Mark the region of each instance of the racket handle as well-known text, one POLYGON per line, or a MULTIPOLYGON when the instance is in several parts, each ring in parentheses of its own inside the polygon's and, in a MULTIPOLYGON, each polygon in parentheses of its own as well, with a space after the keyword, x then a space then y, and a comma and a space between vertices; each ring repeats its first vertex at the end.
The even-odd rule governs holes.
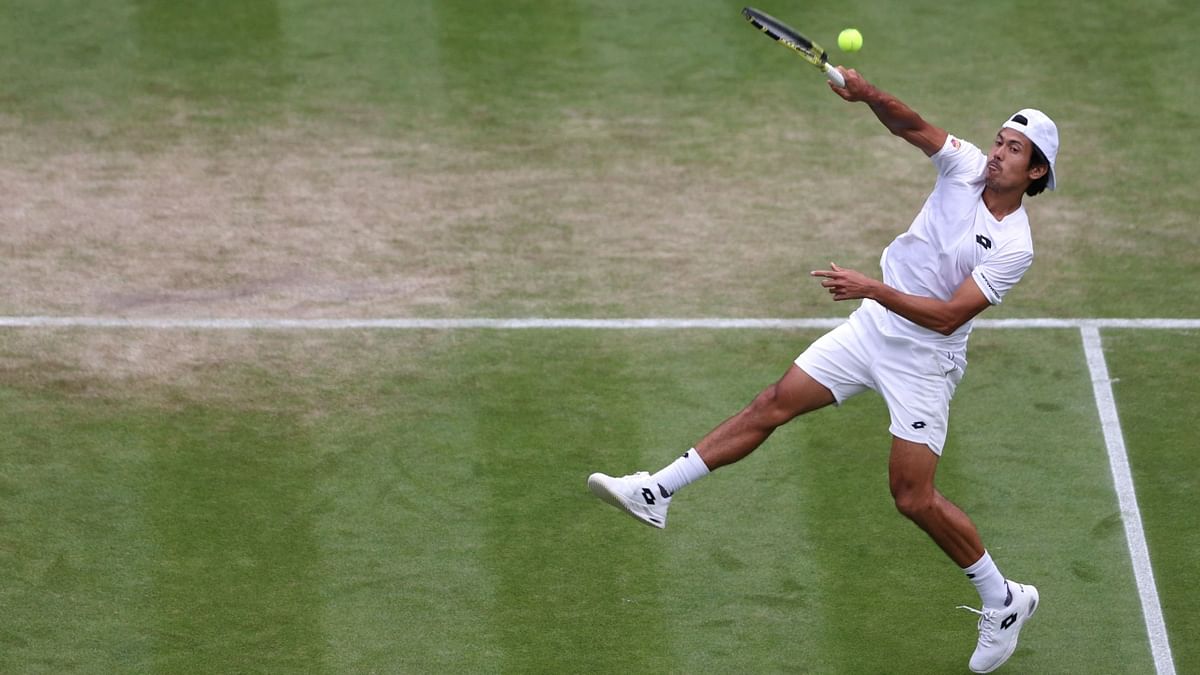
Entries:
POLYGON ((839 87, 845 87, 845 82, 843 76, 832 64, 826 63, 825 62, 824 67, 827 78, 834 84, 839 87))

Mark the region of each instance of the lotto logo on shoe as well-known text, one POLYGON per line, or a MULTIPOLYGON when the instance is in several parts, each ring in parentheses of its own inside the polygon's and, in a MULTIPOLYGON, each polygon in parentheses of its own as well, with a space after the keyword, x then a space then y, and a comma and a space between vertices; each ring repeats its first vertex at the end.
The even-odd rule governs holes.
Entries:
POLYGON ((641 472, 617 478, 601 473, 592 473, 588 479, 588 488, 600 499, 646 524, 660 529, 665 528, 667 512, 670 502, 670 494, 662 486, 658 485, 662 498, 657 497, 648 473, 641 472))
POLYGON ((1037 589, 1033 586, 1007 581, 1009 595, 1004 608, 975 610, 969 607, 961 607, 979 615, 978 627, 979 635, 976 648, 968 664, 971 671, 978 673, 991 673, 1005 663, 1014 652, 1017 646, 1018 638, 1023 626, 1032 616, 1037 607, 1039 598, 1037 589))

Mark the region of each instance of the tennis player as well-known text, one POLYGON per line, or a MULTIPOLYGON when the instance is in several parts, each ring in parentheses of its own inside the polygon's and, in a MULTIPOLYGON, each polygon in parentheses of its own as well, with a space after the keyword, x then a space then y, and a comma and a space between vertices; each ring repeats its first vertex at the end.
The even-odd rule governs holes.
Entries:
POLYGON ((846 86, 830 88, 848 102, 865 102, 887 130, 929 155, 938 174, 934 188, 907 231, 895 238, 881 256, 882 281, 834 264, 811 273, 836 301, 862 300, 846 322, 809 345, 780 380, 764 389, 747 407, 712 430, 678 459, 654 474, 642 472, 617 478, 597 472, 587 479, 595 495, 651 526, 664 528, 673 493, 716 469, 747 457, 778 427, 800 415, 845 400, 870 388, 884 397, 890 414, 889 487, 899 511, 923 529, 960 568, 980 593, 982 609, 965 608, 979 614, 977 646, 968 664, 973 672, 988 673, 1000 667, 1014 651, 1021 628, 1038 606, 1037 588, 1004 578, 968 516, 934 487, 934 476, 947 434, 949 403, 966 369, 966 347, 974 316, 1000 302, 1033 263, 1032 239, 1022 198, 1055 189, 1055 161, 1059 142, 1056 124, 1040 110, 1022 109, 1003 123, 987 152, 932 125, 900 101, 870 84, 854 70, 841 68, 846 86))

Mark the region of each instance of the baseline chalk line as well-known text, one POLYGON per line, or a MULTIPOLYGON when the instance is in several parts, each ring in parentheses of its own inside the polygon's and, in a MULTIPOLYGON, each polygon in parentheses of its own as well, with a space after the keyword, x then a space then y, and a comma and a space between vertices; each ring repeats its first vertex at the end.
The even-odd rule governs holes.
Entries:
MULTIPOLYGON (((0 316, 0 327, 21 328, 110 328, 224 330, 285 329, 319 330, 378 329, 418 330, 497 329, 826 329, 842 324, 846 318, 621 318, 606 319, 529 317, 525 318, 356 318, 304 319, 274 318, 198 318, 83 316, 0 316)), ((1200 319, 1146 318, 1142 319, 1100 318, 1071 319, 1031 318, 1027 319, 978 319, 974 324, 975 328, 1016 329, 1044 328, 1073 329, 1125 328, 1144 329, 1200 329, 1200 319)))

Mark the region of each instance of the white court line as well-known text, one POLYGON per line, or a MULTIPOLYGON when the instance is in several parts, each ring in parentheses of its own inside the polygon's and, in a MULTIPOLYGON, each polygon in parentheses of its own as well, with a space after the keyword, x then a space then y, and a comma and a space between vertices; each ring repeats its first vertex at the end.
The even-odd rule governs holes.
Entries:
POLYGON ((1166 628, 1154 577, 1127 454, 1109 374, 1101 343, 1099 329, 1093 326, 1084 326, 1081 331, 1086 358, 1092 380, 1094 394, 1101 421, 1112 474, 1140 598, 1153 658, 1158 675, 1174 675, 1175 671, 1166 628))
MULTIPOLYGON (((336 319, 236 318, 158 318, 84 316, 0 316, 0 327, 27 328, 110 328, 224 330, 275 329, 337 330, 352 329, 416 329, 439 330, 475 329, 799 329, 832 328, 844 322, 845 318, 748 318, 740 319, 718 318, 624 318, 602 319, 564 318, 402 318, 380 319, 352 318, 336 319)), ((980 328, 1076 328, 1200 329, 1200 319, 1069 319, 1032 318, 1022 319, 975 320, 974 326, 980 328)))

